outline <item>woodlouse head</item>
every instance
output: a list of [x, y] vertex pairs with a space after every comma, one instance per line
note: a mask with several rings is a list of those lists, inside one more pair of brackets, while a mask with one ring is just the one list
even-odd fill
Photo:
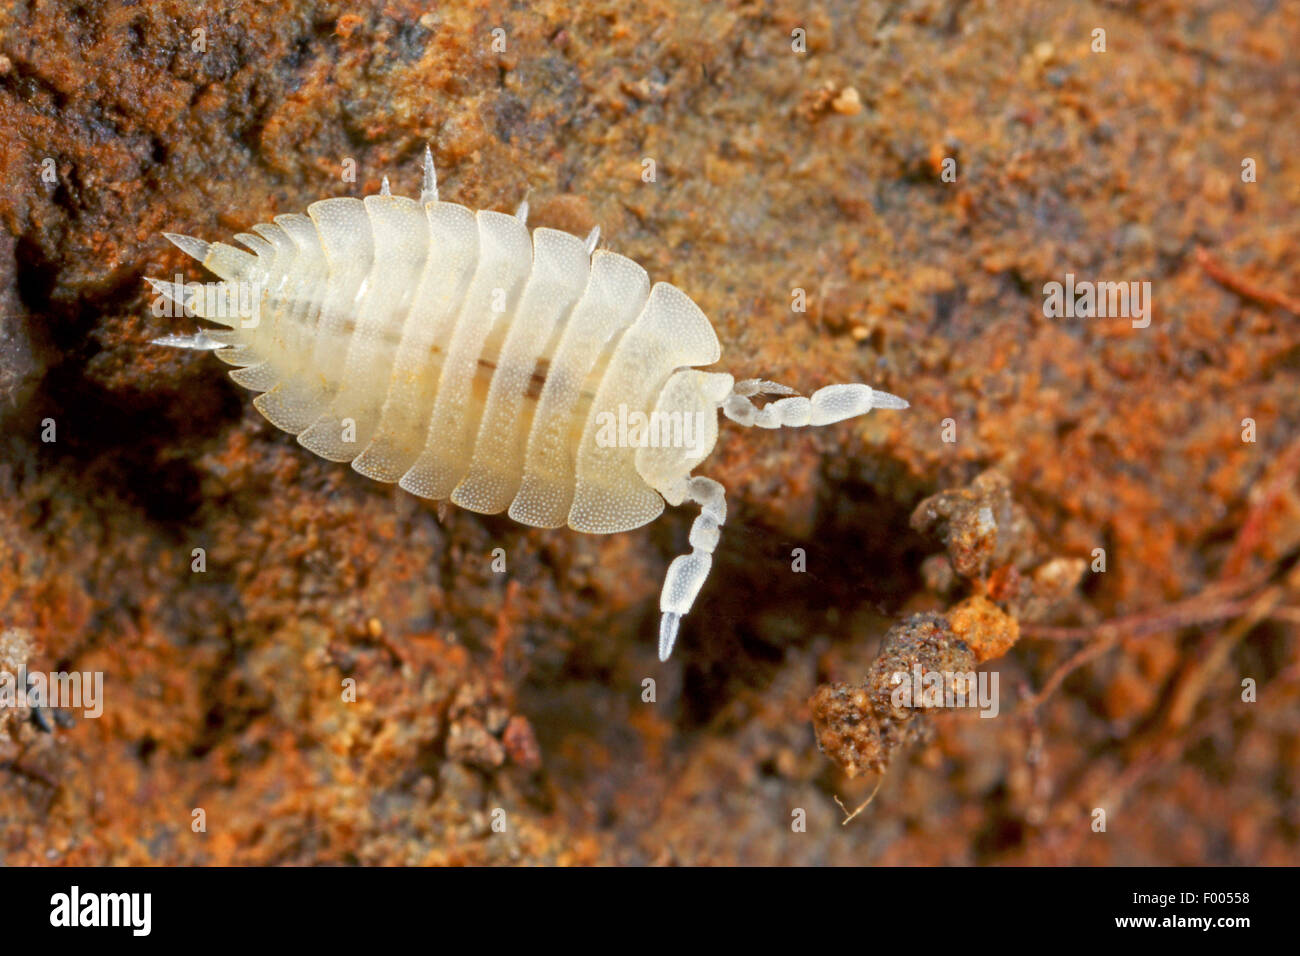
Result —
[[730, 374], [686, 369], [672, 374], [660, 392], [646, 429], [648, 441], [637, 449], [635, 461], [638, 473], [646, 483], [662, 493], [680, 484], [712, 451], [718, 435], [718, 408], [730, 393], [735, 381]]

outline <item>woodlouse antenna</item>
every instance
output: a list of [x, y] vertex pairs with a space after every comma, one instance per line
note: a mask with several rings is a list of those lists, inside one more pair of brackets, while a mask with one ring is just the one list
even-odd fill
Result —
[[[771, 428], [827, 425], [864, 414], [875, 408], [902, 410], [909, 407], [907, 400], [862, 384], [841, 384], [822, 387], [809, 398], [799, 396], [788, 386], [762, 379], [737, 381], [719, 404], [725, 416], [741, 425]], [[701, 512], [692, 524], [690, 535], [691, 553], [675, 558], [667, 572], [660, 603], [662, 613], [659, 638], [660, 661], [666, 661], [673, 650], [683, 616], [688, 613], [711, 569], [712, 558], [726, 514], [725, 489], [716, 480], [698, 476], [680, 479], [679, 483], [661, 490], [666, 500], [675, 505], [690, 501], [701, 504]], [[786, 396], [758, 408], [750, 400], [753, 395], [777, 395]]]
[[[864, 414], [876, 408], [902, 410], [910, 406], [906, 400], [863, 384], [840, 384], [823, 387], [807, 398], [798, 395], [789, 387], [765, 380], [753, 379], [737, 382], [731, 394], [722, 404], [722, 412], [728, 419], [746, 427], [777, 428], [827, 425]], [[750, 401], [751, 395], [790, 395], [759, 408]]]

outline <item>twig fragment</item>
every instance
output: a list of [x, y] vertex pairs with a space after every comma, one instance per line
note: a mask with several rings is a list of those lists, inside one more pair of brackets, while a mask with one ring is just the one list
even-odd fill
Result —
[[1202, 270], [1211, 278], [1231, 291], [1244, 298], [1263, 304], [1282, 308], [1300, 317], [1300, 301], [1281, 293], [1265, 289], [1230, 271], [1202, 247], [1198, 247], [1195, 253], [1195, 257]]
[[845, 819], [841, 821], [841, 825], [845, 826], [863, 811], [872, 801], [878, 792], [883, 781], [883, 772], [878, 779], [870, 794], [864, 802], [850, 813], [838, 795], [833, 796], [835, 801], [842, 811], [846, 814]]

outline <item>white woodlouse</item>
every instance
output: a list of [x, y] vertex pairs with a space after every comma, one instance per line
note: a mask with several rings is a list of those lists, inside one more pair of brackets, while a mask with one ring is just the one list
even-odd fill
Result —
[[[713, 326], [695, 303], [670, 283], [651, 284], [644, 269], [628, 258], [597, 248], [598, 227], [584, 240], [558, 230], [526, 228], [527, 203], [513, 216], [439, 201], [432, 158], [427, 148], [420, 201], [391, 195], [386, 178], [380, 195], [317, 201], [302, 215], [282, 215], [235, 237], [252, 252], [171, 233], [166, 237], [223, 280], [205, 285], [148, 280], [163, 297], [227, 329], [156, 338], [155, 344], [215, 350], [237, 383], [260, 393], [253, 403], [266, 418], [316, 454], [418, 495], [482, 513], [502, 512], [527, 525], [602, 534], [631, 530], [657, 518], [665, 504], [695, 503], [702, 507], [689, 532], [691, 551], [670, 563], [661, 595], [660, 660], [669, 658], [679, 627], [707, 576], [727, 509], [721, 484], [690, 472], [710, 454], [717, 438], [717, 410], [741, 425], [769, 428], [830, 424], [878, 409], [907, 409], [907, 401], [861, 384], [828, 385], [806, 398], [777, 383], [698, 370], [719, 361], [721, 349]], [[634, 425], [611, 441], [612, 421]], [[787, 395], [757, 408], [754, 395]]]

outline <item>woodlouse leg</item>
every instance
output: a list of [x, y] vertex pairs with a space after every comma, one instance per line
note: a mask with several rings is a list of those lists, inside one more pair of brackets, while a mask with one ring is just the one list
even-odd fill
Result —
[[725, 488], [718, 482], [707, 477], [697, 476], [682, 480], [682, 498], [701, 505], [701, 512], [692, 524], [689, 540], [692, 548], [691, 554], [677, 556], [668, 568], [660, 601], [662, 615], [659, 642], [660, 661], [666, 661], [673, 650], [682, 616], [688, 613], [711, 569], [712, 556], [720, 537], [720, 527], [726, 520]]
[[[737, 382], [722, 406], [723, 415], [740, 425], [767, 428], [817, 426], [829, 424], [864, 414], [875, 408], [902, 410], [909, 407], [907, 400], [862, 384], [843, 384], [826, 386], [813, 393], [810, 399], [795, 395], [793, 389], [773, 382], [753, 379]], [[793, 396], [773, 401], [759, 409], [749, 398], [756, 394]]]
[[146, 277], [145, 281], [151, 286], [156, 294], [179, 308], [184, 315], [188, 316], [193, 315], [193, 290], [189, 289], [182, 283]]
[[431, 149], [426, 144], [423, 169], [423, 181], [420, 202], [423, 206], [438, 201], [438, 191], [436, 173]]
[[[150, 344], [186, 349], [205, 350], [214, 350], [224, 348], [226, 344], [210, 338], [201, 327], [192, 335], [171, 334], [151, 339]], [[145, 277], [146, 280], [158, 294], [176, 305], [187, 315], [192, 314], [192, 291], [180, 283]]]
[[150, 340], [150, 344], [186, 349], [199, 350], [215, 350], [225, 348], [227, 343], [218, 342], [209, 337], [204, 330], [200, 329], [192, 335], [171, 334]]
[[193, 237], [171, 233], [164, 233], [164, 237], [183, 252], [201, 263], [205, 261], [211, 250], [210, 244], [203, 240]]

